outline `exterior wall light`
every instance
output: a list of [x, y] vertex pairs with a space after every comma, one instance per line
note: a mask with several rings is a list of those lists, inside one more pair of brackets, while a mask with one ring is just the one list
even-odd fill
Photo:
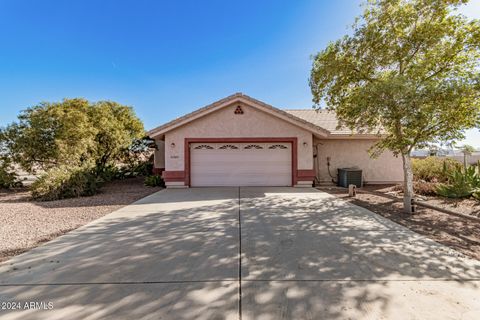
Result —
[[176, 146], [174, 142], [173, 141], [170, 145], [171, 148], [175, 148], [175, 146]]

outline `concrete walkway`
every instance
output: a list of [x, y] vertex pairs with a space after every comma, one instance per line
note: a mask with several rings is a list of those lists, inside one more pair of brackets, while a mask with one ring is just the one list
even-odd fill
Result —
[[[460, 254], [423, 237], [379, 216], [314, 189], [272, 188], [243, 188], [165, 189], [0, 265], [0, 319], [299, 319], [480, 319], [480, 262], [467, 259]], [[11, 306], [5, 301], [20, 302], [20, 310], [1, 310]]]

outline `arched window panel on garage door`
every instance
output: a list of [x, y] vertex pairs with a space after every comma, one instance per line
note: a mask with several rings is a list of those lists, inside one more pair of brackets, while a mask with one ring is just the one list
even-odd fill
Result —
[[289, 149], [290, 145], [289, 143], [277, 143], [275, 144], [270, 144], [268, 145], [268, 149], [273, 150], [282, 150]]
[[212, 150], [216, 148], [212, 145], [208, 144], [195, 144], [197, 145], [193, 145], [193, 149], [200, 150]]
[[239, 146], [238, 146], [234, 144], [220, 144], [220, 147], [219, 145], [218, 149], [223, 150], [235, 150], [239, 149]]
[[260, 144], [248, 144], [244, 146], [244, 149], [249, 150], [259, 150], [264, 149], [264, 146]]

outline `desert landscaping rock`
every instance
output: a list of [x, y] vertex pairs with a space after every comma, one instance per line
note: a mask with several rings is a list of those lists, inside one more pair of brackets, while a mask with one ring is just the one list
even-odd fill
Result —
[[24, 190], [10, 191], [0, 191], [0, 262], [36, 246], [40, 243], [48, 241], [77, 228], [161, 189], [144, 186], [142, 177], [127, 180], [111, 182], [104, 186], [101, 193], [93, 196], [47, 202], [32, 201], [28, 191]]

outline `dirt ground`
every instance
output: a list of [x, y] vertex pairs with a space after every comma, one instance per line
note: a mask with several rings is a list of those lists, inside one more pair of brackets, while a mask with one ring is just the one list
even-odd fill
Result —
[[[319, 187], [318, 189], [334, 195], [352, 203], [368, 209], [376, 213], [410, 229], [420, 234], [427, 236], [435, 241], [450, 247], [470, 257], [480, 260], [480, 222], [476, 222], [462, 217], [454, 216], [430, 209], [417, 207], [417, 212], [413, 215], [403, 213], [402, 208], [403, 202], [394, 191], [394, 187], [390, 185], [386, 186], [366, 186], [360, 189], [355, 198], [348, 197], [348, 189], [336, 187]], [[427, 203], [449, 209], [456, 212], [478, 216], [480, 207], [477, 202], [469, 199], [463, 200], [444, 199], [431, 197], [423, 197], [427, 199]]]
[[143, 184], [144, 178], [133, 178], [120, 181], [114, 181], [107, 184], [101, 189], [101, 193], [93, 196], [45, 202], [31, 201], [28, 190], [22, 189], [10, 191], [0, 190], [0, 261], [4, 261], [13, 256], [26, 251], [42, 243], [50, 240], [131, 203], [161, 189], [157, 187], [148, 187]]

